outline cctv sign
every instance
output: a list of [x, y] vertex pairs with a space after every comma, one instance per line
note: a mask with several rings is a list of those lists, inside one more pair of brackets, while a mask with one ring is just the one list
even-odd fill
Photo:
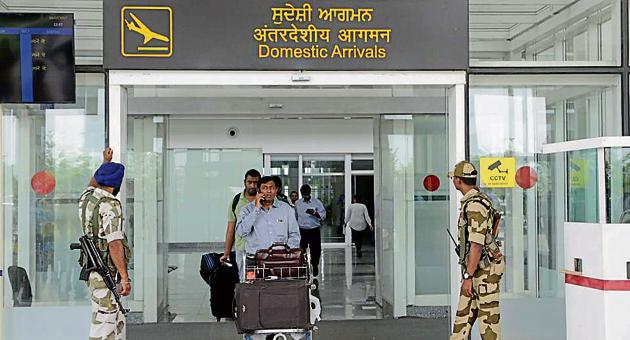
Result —
[[508, 158], [480, 158], [480, 164], [481, 186], [489, 188], [511, 188], [515, 187], [516, 159], [517, 158], [512, 157]]

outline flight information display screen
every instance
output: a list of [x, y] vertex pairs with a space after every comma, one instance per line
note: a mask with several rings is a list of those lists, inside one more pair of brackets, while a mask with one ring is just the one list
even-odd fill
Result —
[[74, 33], [74, 23], [73, 14], [9, 13], [0, 13], [0, 103], [75, 103]]

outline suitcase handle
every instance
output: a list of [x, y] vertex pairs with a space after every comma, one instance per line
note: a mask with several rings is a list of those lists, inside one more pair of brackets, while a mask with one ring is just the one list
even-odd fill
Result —
[[288, 251], [290, 251], [291, 248], [288, 245], [288, 244], [281, 242], [275, 242], [268, 248], [268, 252], [271, 253], [274, 249], [276, 250], [280, 250], [280, 249]]

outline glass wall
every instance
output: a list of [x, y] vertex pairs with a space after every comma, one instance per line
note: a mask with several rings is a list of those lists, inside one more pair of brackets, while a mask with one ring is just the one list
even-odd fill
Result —
[[[578, 153], [542, 155], [542, 144], [595, 137], [621, 135], [619, 76], [600, 75], [578, 76], [510, 76], [471, 76], [469, 123], [470, 127], [470, 157], [477, 167], [481, 157], [514, 157], [516, 161], [516, 185], [508, 188], [481, 188], [492, 197], [495, 204], [504, 215], [501, 231], [504, 242], [507, 266], [502, 285], [503, 332], [506, 338], [560, 339], [565, 337], [564, 280], [558, 270], [563, 262], [563, 229], [565, 207], [569, 207], [568, 213], [578, 219], [597, 219], [596, 191], [595, 155]], [[580, 192], [583, 199], [565, 202], [566, 184], [572, 193]], [[542, 328], [546, 330], [545, 334], [533, 333]], [[527, 320], [526, 325], [518, 320]], [[531, 324], [539, 325], [532, 329]]]
[[130, 276], [135, 283], [130, 298], [134, 300], [139, 307], [132, 312], [141, 312], [145, 322], [155, 322], [163, 320], [165, 316], [164, 310], [167, 304], [165, 282], [167, 274], [165, 233], [164, 222], [164, 180], [165, 148], [164, 142], [166, 119], [162, 116], [130, 116], [128, 120], [126, 191], [126, 215], [128, 238], [133, 250], [133, 257], [130, 263]]
[[[89, 322], [89, 312], [87, 290], [84, 282], [79, 281], [78, 252], [69, 251], [69, 244], [77, 241], [82, 232], [77, 213], [77, 201], [97, 167], [101, 164], [104, 145], [104, 76], [100, 74], [77, 74], [77, 104], [51, 105], [2, 105], [2, 156], [3, 184], [2, 201], [4, 232], [4, 326], [3, 331], [5, 339], [28, 339], [44, 337], [85, 337], [84, 327], [61, 335], [60, 331], [71, 328], [75, 322]], [[14, 293], [30, 285], [32, 298]], [[18, 277], [27, 277], [29, 283], [18, 284]]]
[[[167, 215], [167, 237], [169, 243], [224, 242], [228, 208], [233, 197], [238, 193], [243, 191], [243, 175], [249, 168], [260, 169], [263, 162], [261, 150], [229, 149], [173, 149], [168, 151], [167, 162], [166, 197]], [[241, 168], [243, 171], [234, 171]]]
[[606, 178], [607, 218], [607, 223], [630, 223], [630, 148], [610, 148], [605, 150]]
[[621, 59], [621, 0], [609, 0], [545, 1], [512, 0], [500, 3], [481, 0], [470, 0], [470, 57], [472, 66], [559, 66], [596, 65], [619, 66]]
[[598, 186], [598, 182], [597, 149], [573, 151], [567, 153], [567, 174], [568, 178], [567, 183], [568, 188], [567, 219], [568, 222], [594, 223], [599, 223]]

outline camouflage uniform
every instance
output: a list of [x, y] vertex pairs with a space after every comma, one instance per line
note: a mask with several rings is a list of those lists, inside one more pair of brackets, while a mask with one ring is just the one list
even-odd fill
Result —
[[[500, 333], [499, 284], [504, 268], [504, 258], [494, 261], [484, 261], [483, 254], [479, 266], [472, 277], [473, 297], [467, 297], [460, 292], [458, 308], [454, 322], [452, 340], [468, 340], [472, 326], [479, 319], [480, 334], [483, 340], [497, 340], [501, 338]], [[461, 210], [458, 222], [458, 228], [467, 228], [468, 238], [467, 244], [461, 244], [465, 241], [460, 238], [460, 247], [466, 247], [465, 253], [468, 254], [471, 242], [484, 245], [487, 231], [490, 227], [487, 208], [472, 198], [483, 195], [476, 188], [469, 191], [461, 200]], [[467, 270], [462, 262], [462, 271]]]
[[[87, 284], [90, 292], [92, 309], [92, 316], [89, 336], [89, 340], [115, 340], [122, 339], [125, 323], [125, 319], [111, 292], [106, 286], [101, 276], [95, 272], [91, 272]], [[116, 240], [122, 240], [126, 243], [126, 238], [123, 226], [121, 202], [108, 192], [101, 189], [90, 187], [81, 196], [79, 203], [79, 214], [84, 231], [89, 237], [93, 236], [91, 223], [96, 204], [88, 196], [92, 196], [97, 200], [101, 200], [97, 210], [102, 219], [98, 229], [98, 238], [109, 243]], [[110, 259], [104, 259], [105, 264], [111, 268], [113, 264]]]

